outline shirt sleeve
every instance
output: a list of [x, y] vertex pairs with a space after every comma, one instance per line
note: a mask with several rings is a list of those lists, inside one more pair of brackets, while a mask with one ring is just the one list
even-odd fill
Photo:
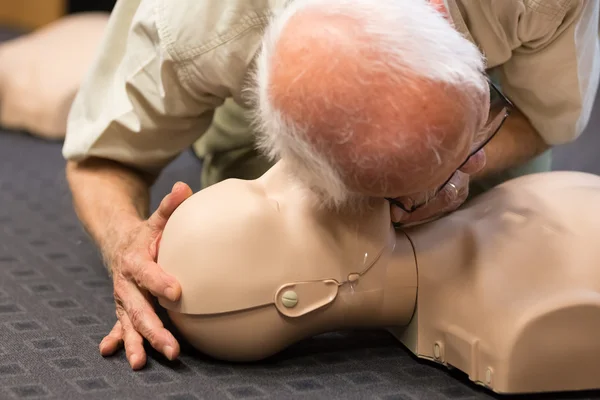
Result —
[[[545, 4], [541, 2], [532, 2], [521, 15], [515, 15], [511, 30], [507, 32], [507, 37], [513, 37], [516, 43], [508, 60], [497, 68], [498, 76], [504, 92], [531, 122], [533, 126], [549, 145], [560, 145], [574, 140], [582, 133], [589, 121], [598, 86], [600, 70], [600, 55], [598, 41], [599, 1], [576, 0], [572, 1], [552, 1]], [[550, 7], [550, 3], [558, 5], [554, 8]]]
[[[180, 66], [181, 60], [175, 59], [165, 43], [157, 18], [157, 3], [152, 0], [119, 0], [112, 12], [105, 36], [93, 65], [74, 100], [69, 117], [62, 155], [69, 160], [82, 160], [89, 157], [97, 157], [114, 160], [150, 173], [158, 173], [167, 164], [202, 135], [211, 122], [213, 112], [227, 97], [226, 82], [215, 80], [220, 74], [214, 72], [228, 67], [226, 57], [221, 57], [212, 62], [203, 62], [206, 79], [186, 80], [186, 70]], [[194, 32], [198, 40], [202, 41], [202, 30]]]

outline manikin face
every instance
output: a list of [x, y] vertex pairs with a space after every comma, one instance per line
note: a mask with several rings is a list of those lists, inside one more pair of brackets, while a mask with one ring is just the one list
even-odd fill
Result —
[[[361, 273], [365, 267], [380, 257], [383, 250], [388, 254], [393, 245], [390, 241], [390, 221], [389, 206], [383, 198], [361, 214], [348, 215], [320, 208], [308, 192], [290, 181], [288, 176], [278, 164], [260, 179], [252, 181], [230, 179], [205, 189], [186, 200], [172, 216], [165, 229], [159, 251], [159, 264], [181, 282], [184, 293], [197, 293], [208, 298], [222, 298], [220, 291], [225, 287], [231, 293], [252, 291], [251, 286], [256, 288], [256, 298], [248, 297], [235, 301], [230, 298], [224, 302], [222, 307], [200, 301], [193, 305], [183, 296], [183, 304], [193, 313], [214, 313], [231, 311], [262, 303], [262, 293], [269, 299], [282, 282], [334, 279], [344, 283], [350, 273]], [[198, 275], [203, 279], [190, 279]], [[255, 279], [250, 285], [248, 279]]]
[[[368, 212], [353, 219], [319, 207], [309, 194], [291, 184], [286, 174], [276, 166], [259, 180], [247, 181], [230, 179], [205, 189], [186, 200], [171, 217], [164, 231], [159, 250], [158, 264], [182, 284], [182, 300], [176, 304], [160, 303], [169, 310], [174, 323], [195, 347], [215, 356], [227, 359], [257, 359], [278, 351], [301, 338], [347, 325], [380, 325], [386, 318], [395, 321], [404, 309], [397, 304], [389, 305], [383, 296], [390, 257], [395, 247], [394, 235], [390, 225], [389, 207], [383, 199]], [[297, 305], [285, 307], [289, 290], [296, 296]], [[258, 333], [248, 334], [250, 326]], [[413, 253], [407, 248], [412, 263]]]
[[161, 244], [160, 252], [164, 253], [164, 249], [174, 247], [165, 243], [169, 237], [178, 239], [177, 248], [194, 250], [196, 254], [187, 254], [187, 260], [192, 258], [202, 265], [202, 275], [220, 276], [219, 280], [237, 285], [232, 278], [231, 274], [236, 272], [245, 274], [263, 268], [270, 268], [276, 275], [277, 269], [273, 267], [289, 260], [292, 240], [288, 240], [293, 231], [289, 232], [277, 201], [268, 197], [257, 181], [227, 180], [203, 190], [185, 201], [172, 216], [165, 230]]

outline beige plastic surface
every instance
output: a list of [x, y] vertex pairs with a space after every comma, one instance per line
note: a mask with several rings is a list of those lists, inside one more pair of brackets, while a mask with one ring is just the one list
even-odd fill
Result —
[[77, 92], [94, 58], [109, 19], [109, 13], [93, 12], [75, 14], [63, 17], [30, 33], [0, 44], [0, 123], [4, 128], [23, 130], [40, 137], [53, 140], [65, 138], [68, 113]]
[[384, 201], [373, 201], [359, 214], [334, 213], [317, 207], [317, 199], [290, 181], [279, 163], [262, 177], [256, 181], [228, 180], [201, 191], [183, 203], [170, 218], [161, 240], [158, 263], [182, 283], [182, 299], [175, 304], [162, 303], [181, 332], [196, 348], [212, 356], [228, 360], [247, 361], [265, 358], [304, 338], [335, 329], [405, 325], [413, 315], [416, 296], [416, 268], [412, 248], [405, 235], [395, 233], [390, 224], [389, 205]]
[[371, 201], [368, 211], [339, 213], [320, 209], [313, 197], [291, 182], [279, 164], [261, 178], [255, 181], [228, 180], [195, 194], [176, 211], [165, 228], [159, 254], [159, 264], [183, 284], [183, 297], [177, 304], [162, 303], [183, 335], [199, 350], [224, 360], [247, 361], [265, 358], [304, 338], [323, 332], [347, 328], [388, 327], [415, 355], [463, 370], [474, 381], [500, 393], [526, 393], [600, 388], [600, 345], [597, 338], [600, 327], [600, 246], [595, 245], [600, 231], [600, 213], [594, 211], [600, 202], [600, 177], [576, 172], [556, 172], [522, 177], [503, 184], [450, 216], [403, 232], [390, 230], [389, 204], [381, 200]]
[[468, 374], [470, 379], [499, 393], [522, 393], [584, 390], [600, 388], [600, 244], [600, 177], [576, 172], [552, 172], [518, 178], [502, 185], [474, 201], [464, 209], [436, 222], [407, 231], [417, 254], [419, 288], [417, 312], [408, 329], [392, 329], [393, 333], [418, 356], [457, 368]]

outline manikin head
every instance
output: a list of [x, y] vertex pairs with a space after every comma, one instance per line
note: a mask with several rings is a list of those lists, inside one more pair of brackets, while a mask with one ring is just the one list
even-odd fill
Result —
[[207, 354], [226, 360], [247, 361], [260, 359], [275, 354], [301, 339], [332, 330], [363, 327], [398, 326], [408, 323], [413, 313], [416, 294], [416, 268], [414, 254], [407, 238], [398, 240], [390, 222], [390, 210], [384, 199], [364, 199], [361, 209], [348, 213], [320, 207], [316, 196], [284, 168], [281, 161], [256, 181], [230, 179], [203, 190], [186, 200], [171, 216], [163, 232], [157, 263], [181, 283], [182, 297], [176, 304], [161, 303], [169, 312], [172, 322], [193, 346]]
[[[483, 76], [481, 54], [425, 2], [397, 0], [370, 1], [366, 0], [296, 0], [274, 19], [266, 35], [256, 70], [257, 120], [262, 132], [261, 148], [281, 162], [256, 181], [231, 180], [209, 187], [188, 200], [173, 214], [165, 230], [158, 262], [182, 283], [182, 299], [177, 305], [166, 305], [173, 320], [196, 347], [222, 358], [253, 359], [264, 357], [305, 336], [347, 326], [359, 320], [364, 327], [406, 323], [412, 314], [416, 292], [416, 268], [408, 239], [398, 241], [391, 228], [390, 208], [383, 196], [423, 191], [445, 179], [467, 155], [475, 135], [486, 119], [487, 82]], [[315, 290], [292, 286], [300, 297], [298, 307], [282, 308], [283, 285], [319, 280]], [[388, 276], [385, 269], [392, 254], [405, 259], [407, 269], [396, 268], [407, 276]], [[256, 337], [238, 332], [252, 322], [271, 327], [269, 337]], [[308, 308], [318, 306], [316, 310], [306, 310], [306, 297], [315, 295]], [[377, 266], [361, 276], [366, 266], [377, 262]], [[357, 278], [349, 295], [349, 276]], [[190, 256], [190, 252], [202, 252], [200, 258]]]
[[283, 158], [312, 189], [324, 193], [325, 202], [340, 205], [356, 194], [378, 197], [399, 197], [429, 190], [444, 182], [468, 155], [475, 137], [486, 122], [489, 97], [482, 56], [476, 47], [456, 31], [428, 0], [295, 0], [275, 17], [265, 34], [256, 72], [257, 123], [259, 127], [261, 149], [274, 159]]

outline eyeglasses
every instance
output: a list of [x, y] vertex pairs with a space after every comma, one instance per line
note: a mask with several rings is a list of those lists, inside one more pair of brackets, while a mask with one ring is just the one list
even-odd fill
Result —
[[[488, 116], [488, 120], [485, 126], [476, 136], [473, 145], [473, 149], [467, 158], [456, 170], [459, 170], [468, 162], [471, 157], [483, 149], [500, 130], [514, 106], [511, 102], [488, 77], [487, 79], [489, 87], [490, 99], [490, 108]], [[406, 206], [396, 199], [386, 198], [390, 203], [400, 208], [407, 213], [411, 213], [427, 204], [427, 199], [423, 202], [411, 205], [410, 207]], [[454, 172], [446, 181], [435, 190], [431, 196], [433, 198], [448, 184], [454, 175]]]

